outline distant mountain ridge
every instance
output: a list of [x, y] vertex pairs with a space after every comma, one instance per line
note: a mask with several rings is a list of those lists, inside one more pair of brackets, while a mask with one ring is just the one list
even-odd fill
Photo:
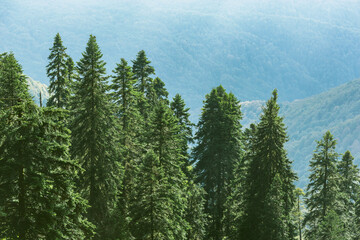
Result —
[[47, 99], [49, 98], [48, 86], [47, 85], [35, 80], [30, 77], [27, 76], [27, 83], [29, 87], [29, 91], [33, 98], [36, 104], [40, 105], [40, 94], [41, 92], [42, 101], [42, 105], [45, 106], [46, 106]]

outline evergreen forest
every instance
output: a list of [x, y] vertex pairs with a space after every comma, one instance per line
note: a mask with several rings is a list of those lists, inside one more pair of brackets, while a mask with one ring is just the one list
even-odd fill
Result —
[[[289, 139], [283, 117], [279, 114], [278, 91], [274, 89], [264, 106], [258, 121], [243, 129], [241, 103], [235, 95], [220, 86], [214, 88], [204, 98], [200, 118], [197, 124], [191, 122], [189, 109], [179, 93], [170, 98], [163, 80], [159, 78], [143, 49], [130, 62], [121, 57], [113, 70], [108, 70], [95, 36], [90, 36], [80, 59], [76, 61], [70, 57], [60, 35], [56, 34], [48, 56], [48, 65], [43, 67], [48, 76], [50, 97], [44, 107], [40, 96], [31, 96], [22, 67], [12, 52], [0, 53], [0, 240], [68, 239], [121, 240], [360, 240], [360, 172], [350, 151], [342, 153], [336, 151], [337, 138], [328, 131], [311, 146], [314, 151], [309, 164], [310, 171], [306, 189], [296, 187], [298, 177], [284, 147]], [[35, 103], [34, 98], [40, 98], [40, 107]]]

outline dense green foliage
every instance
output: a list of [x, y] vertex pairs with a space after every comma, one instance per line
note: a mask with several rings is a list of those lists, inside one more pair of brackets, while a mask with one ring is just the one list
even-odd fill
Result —
[[81, 239], [138, 240], [293, 240], [297, 239], [316, 240], [340, 239], [354, 240], [360, 237], [360, 202], [359, 171], [350, 152], [345, 152], [341, 159], [335, 149], [336, 142], [329, 130], [318, 143], [310, 164], [309, 184], [305, 196], [301, 189], [295, 189], [296, 174], [292, 171], [292, 163], [285, 149], [288, 138], [283, 118], [279, 114], [278, 94], [276, 89], [266, 104], [257, 124], [251, 124], [248, 129], [242, 130], [242, 118], [241, 105], [233, 93], [229, 93], [220, 85], [205, 96], [204, 104], [194, 137], [189, 110], [180, 94], [169, 100], [165, 83], [157, 76], [144, 51], [140, 51], [130, 67], [125, 59], [121, 58], [111, 76], [107, 76], [102, 53], [95, 37], [91, 35], [81, 59], [75, 64], [66, 53], [58, 33], [49, 57], [50, 62], [47, 67], [52, 95], [48, 103], [49, 107], [37, 107], [28, 91], [27, 81], [13, 53], [0, 53], [0, 239]]
[[77, 69], [79, 76], [76, 83], [71, 109], [72, 117], [71, 121], [72, 139], [72, 145], [71, 150], [73, 158], [78, 159], [84, 171], [80, 175], [79, 187], [81, 188], [81, 193], [89, 202], [90, 207], [87, 214], [88, 219], [97, 226], [97, 232], [96, 239], [104, 239], [108, 238], [111, 231], [109, 221], [116, 204], [116, 193], [120, 183], [120, 161], [116, 143], [117, 136], [115, 135], [116, 127], [116, 123], [112, 112], [110, 97], [107, 93], [108, 87], [105, 74], [105, 64], [101, 59], [102, 55], [96, 42], [96, 38], [91, 35], [82, 59], [77, 64]]
[[203, 185], [206, 192], [207, 192], [205, 209], [209, 216], [208, 232], [207, 239], [211, 239], [218, 240], [223, 238], [225, 234], [226, 224], [224, 217], [226, 199], [230, 192], [230, 183], [233, 178], [233, 168], [236, 162], [240, 161], [241, 146], [240, 142], [241, 132], [241, 127], [240, 123], [241, 117], [240, 106], [238, 101], [232, 93], [228, 94], [221, 85], [210, 92], [206, 97], [203, 110], [202, 115], [198, 124], [198, 130], [195, 138], [198, 144], [194, 149], [193, 155], [196, 162], [195, 170], [197, 175], [197, 181]]
[[274, 91], [272, 97], [267, 103], [260, 118], [260, 121], [256, 128], [253, 141], [250, 147], [250, 154], [248, 171], [245, 182], [244, 213], [244, 221], [241, 223], [240, 234], [243, 238], [256, 240], [265, 239], [294, 239], [294, 224], [291, 219], [291, 212], [294, 207], [294, 193], [295, 187], [293, 182], [297, 177], [291, 169], [291, 163], [287, 157], [284, 145], [287, 140], [283, 118], [278, 116], [279, 110], [279, 106], [277, 103], [277, 91]]
[[2, 70], [1, 81], [4, 105], [0, 108], [0, 193], [1, 197], [0, 204], [0, 237], [7, 239], [80, 239], [91, 237], [93, 227], [82, 214], [86, 212], [87, 202], [75, 191], [75, 182], [80, 168], [76, 162], [69, 157], [70, 132], [65, 126], [67, 114], [62, 109], [44, 108], [39, 108], [31, 100], [21, 68], [11, 53], [1, 60]]

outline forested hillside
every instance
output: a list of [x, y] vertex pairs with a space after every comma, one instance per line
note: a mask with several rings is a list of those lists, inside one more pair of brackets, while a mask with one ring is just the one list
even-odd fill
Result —
[[[39, 81], [48, 84], [44, 67], [47, 63], [48, 49], [53, 45], [49, 37], [60, 32], [67, 45], [68, 51], [75, 60], [81, 57], [82, 47], [86, 42], [89, 34], [96, 35], [103, 51], [108, 67], [112, 69], [121, 57], [132, 59], [140, 49], [144, 49], [156, 67], [156, 73], [159, 77], [166, 80], [170, 94], [178, 92], [182, 95], [193, 111], [200, 112], [202, 97], [219, 83], [234, 93], [242, 101], [262, 99], [266, 100], [269, 92], [276, 88], [280, 91], [280, 101], [290, 101], [314, 95], [359, 77], [360, 33], [360, 6], [358, 1], [312, 0], [297, 1], [279, 0], [272, 1], [258, 0], [239, 1], [233, 0], [217, 1], [213, 0], [135, 1], [126, 0], [120, 1], [111, 0], [103, 1], [49, 1], [41, 0], [31, 1], [3, 0], [0, 12], [0, 52], [13, 51], [23, 66], [26, 74]], [[194, 115], [193, 121], [199, 117]]]

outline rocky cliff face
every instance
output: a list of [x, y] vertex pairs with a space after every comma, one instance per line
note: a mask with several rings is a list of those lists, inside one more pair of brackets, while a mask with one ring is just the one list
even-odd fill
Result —
[[48, 86], [35, 80], [30, 77], [27, 77], [27, 82], [29, 86], [29, 90], [35, 102], [39, 105], [40, 105], [40, 94], [41, 92], [42, 104], [44, 106], [46, 106], [47, 99], [49, 98]]

